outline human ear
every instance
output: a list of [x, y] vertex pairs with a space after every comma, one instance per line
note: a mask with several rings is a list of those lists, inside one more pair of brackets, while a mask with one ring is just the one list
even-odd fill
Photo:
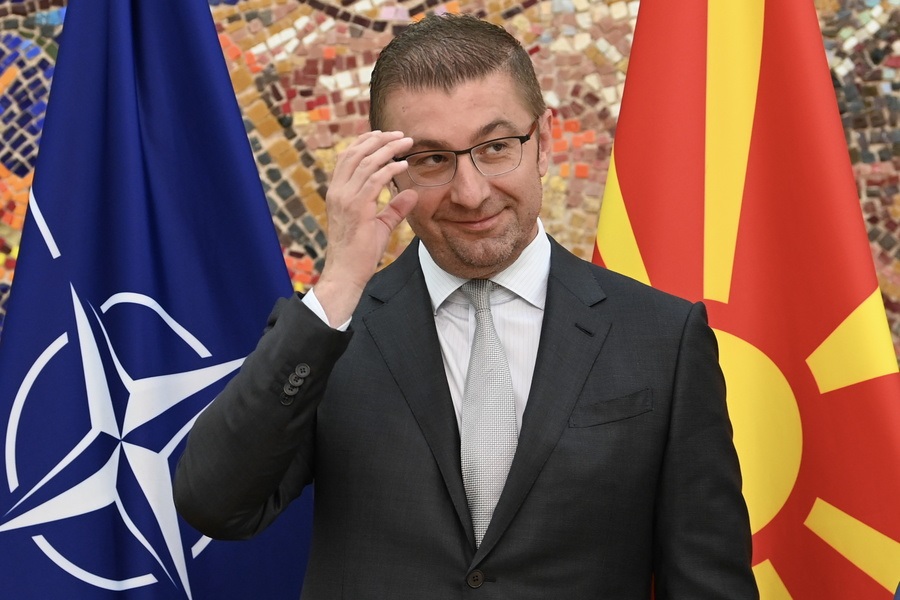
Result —
[[552, 110], [548, 107], [538, 120], [538, 127], [539, 135], [537, 139], [538, 143], [538, 167], [541, 178], [547, 173], [550, 161], [550, 157], [552, 130]]

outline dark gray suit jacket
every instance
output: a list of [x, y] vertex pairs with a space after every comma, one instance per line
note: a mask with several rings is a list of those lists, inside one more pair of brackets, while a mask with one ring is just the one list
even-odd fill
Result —
[[[429, 300], [414, 242], [399, 259], [372, 278], [346, 334], [329, 329], [295, 297], [277, 304], [267, 332], [235, 378], [196, 422], [175, 477], [177, 508], [194, 527], [215, 538], [246, 538], [265, 528], [308, 483], [316, 482], [313, 542], [302, 598], [319, 599], [647, 599], [654, 585], [657, 599], [757, 598], [750, 562], [750, 532], [714, 336], [706, 323], [705, 310], [578, 259], [554, 242], [543, 327], [534, 376], [514, 462], [482, 545], [476, 550], [460, 469], [460, 441]], [[288, 379], [296, 372], [306, 376], [293, 389]]]

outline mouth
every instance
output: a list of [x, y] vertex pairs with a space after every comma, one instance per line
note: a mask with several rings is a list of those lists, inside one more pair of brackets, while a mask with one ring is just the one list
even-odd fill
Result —
[[473, 218], [455, 219], [452, 222], [454, 226], [465, 231], [476, 232], [483, 232], [496, 226], [500, 220], [502, 212], [485, 216], [477, 216]]

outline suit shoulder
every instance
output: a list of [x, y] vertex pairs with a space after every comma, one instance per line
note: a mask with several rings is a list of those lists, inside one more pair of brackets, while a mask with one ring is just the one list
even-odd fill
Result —
[[694, 303], [684, 298], [652, 287], [631, 277], [598, 265], [590, 263], [591, 270], [599, 284], [610, 293], [615, 292], [625, 294], [633, 298], [645, 299], [646, 301], [660, 304], [674, 308], [689, 309]]
[[630, 277], [578, 257], [562, 247], [551, 238], [553, 249], [551, 257], [551, 277], [556, 276], [565, 285], [583, 297], [596, 297], [595, 291], [590, 289], [595, 285], [600, 291], [600, 297], [613, 304], [632, 305], [645, 310], [650, 307], [659, 307], [656, 309], [678, 312], [689, 312], [694, 303], [685, 299], [652, 287]]
[[654, 337], [680, 340], [688, 329], [694, 330], [694, 328], [708, 329], [708, 314], [704, 302], [694, 302], [652, 287], [625, 275], [591, 263], [589, 269], [594, 279], [605, 294], [604, 300], [597, 306], [608, 315], [614, 315], [619, 327], [623, 327], [632, 336], [650, 332]]

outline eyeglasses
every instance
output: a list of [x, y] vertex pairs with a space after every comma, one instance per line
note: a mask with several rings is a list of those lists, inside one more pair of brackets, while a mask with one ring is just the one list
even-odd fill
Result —
[[470, 155], [475, 166], [481, 174], [487, 177], [503, 175], [514, 170], [520, 165], [523, 154], [523, 144], [529, 140], [536, 130], [539, 121], [535, 120], [527, 134], [522, 136], [508, 136], [487, 141], [464, 150], [430, 151], [415, 152], [405, 156], [394, 158], [394, 161], [408, 161], [408, 175], [414, 184], [424, 187], [434, 187], [447, 184], [454, 178], [458, 164], [458, 156], [466, 154]]

